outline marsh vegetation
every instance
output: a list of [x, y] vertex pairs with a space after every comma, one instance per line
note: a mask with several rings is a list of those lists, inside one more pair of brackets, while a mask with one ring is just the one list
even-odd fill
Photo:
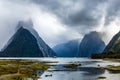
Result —
[[46, 61], [46, 63], [39, 63], [39, 61], [35, 60], [0, 60], [0, 80], [23, 80], [25, 78], [35, 78], [39, 77], [37, 74], [37, 72], [38, 70], [42, 72], [43, 72], [49, 68], [49, 66]]

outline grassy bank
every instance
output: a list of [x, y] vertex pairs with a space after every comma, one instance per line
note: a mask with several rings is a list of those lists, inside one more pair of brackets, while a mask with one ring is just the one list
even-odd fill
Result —
[[69, 68], [74, 69], [78, 67], [79, 66], [81, 66], [81, 64], [67, 64], [63, 66], [65, 68]]
[[112, 73], [120, 73], [120, 66], [110, 66], [103, 68], [111, 72]]
[[50, 66], [46, 63], [40, 63], [39, 61], [35, 60], [0, 60], [0, 80], [22, 80], [24, 77], [29, 78], [37, 77], [37, 73], [36, 73], [38, 70], [43, 71], [47, 70], [49, 67]]
[[114, 59], [120, 59], [120, 53], [110, 52], [102, 52], [104, 53], [100, 53], [92, 54], [91, 58], [94, 59], [103, 59], [107, 58]]

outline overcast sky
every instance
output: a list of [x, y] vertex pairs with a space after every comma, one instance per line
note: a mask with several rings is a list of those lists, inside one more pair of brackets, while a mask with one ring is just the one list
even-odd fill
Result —
[[74, 39], [78, 39], [78, 38], [82, 39], [83, 36], [88, 33], [92, 31], [97, 31], [101, 33], [101, 36], [104, 41], [105, 41], [106, 45], [112, 37], [114, 35], [120, 30], [120, 0], [0, 0], [0, 48], [2, 48], [7, 42], [10, 38], [15, 32], [17, 28], [17, 25], [19, 21], [27, 21], [31, 20], [33, 23], [33, 27], [39, 34], [46, 43], [52, 47], [57, 44], [61, 43]]

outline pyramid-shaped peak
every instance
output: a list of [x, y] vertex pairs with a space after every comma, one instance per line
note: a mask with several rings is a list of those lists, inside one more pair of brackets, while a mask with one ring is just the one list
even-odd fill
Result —
[[18, 30], [24, 30], [25, 29], [22, 25], [21, 28], [20, 26]]
[[5, 47], [3, 51], [1, 52], [0, 57], [50, 57], [55, 55], [55, 54], [52, 50], [42, 39], [32, 27], [33, 25], [31, 21], [23, 22], [24, 21], [19, 21], [16, 32], [11, 38], [8, 42], [8, 43]]
[[104, 50], [105, 46], [105, 44], [101, 38], [100, 39], [99, 32], [94, 31], [92, 32], [91, 32], [85, 35], [80, 44], [79, 48], [79, 52], [78, 56], [81, 57], [89, 57], [94, 53], [100, 53]]
[[17, 29], [20, 29], [23, 28], [21, 29], [26, 28], [32, 28], [33, 27], [33, 23], [32, 20], [27, 20], [29, 21], [19, 21], [18, 24]]
[[100, 41], [100, 36], [99, 32], [93, 31], [85, 35], [85, 37], [94, 38], [99, 39]]
[[0, 56], [5, 57], [43, 57], [43, 53], [44, 54], [40, 48], [39, 47], [37, 40], [34, 36], [35, 35], [31, 34], [32, 33], [28, 31], [30, 30], [25, 29], [22, 27], [21, 26], [19, 30], [18, 28], [18, 30], [13, 36], [11, 39], [11, 41], [3, 51]]
[[98, 35], [99, 37], [99, 32], [93, 31], [87, 34], [88, 35]]
[[26, 34], [31, 34], [31, 33], [28, 29], [23, 27], [22, 25], [21, 28], [20, 26], [18, 30], [17, 28], [16, 35], [14, 35], [14, 37], [20, 35], [18, 34], [28, 33]]

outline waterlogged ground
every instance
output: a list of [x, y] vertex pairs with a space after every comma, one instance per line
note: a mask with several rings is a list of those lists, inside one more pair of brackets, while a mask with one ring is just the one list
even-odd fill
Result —
[[32, 58], [26, 59], [28, 58], [18, 59], [18, 58], [13, 60], [13, 59], [8, 58], [10, 59], [5, 60], [1, 59], [0, 62], [0, 80], [120, 80], [120, 71], [114, 73], [109, 70], [105, 68], [109, 66], [119, 66], [119, 67], [115, 68], [116, 67], [112, 67], [112, 69], [119, 70], [120, 70], [120, 61], [108, 60], [95, 59], [81, 58]]
[[[55, 70], [51, 72], [49, 71], [45, 71], [42, 75], [40, 79], [37, 80], [120, 80], [120, 73], [112, 73], [107, 70], [98, 68], [99, 67], [104, 67], [109, 66], [111, 65], [116, 66], [120, 65], [120, 62], [110, 61], [103, 60], [99, 60], [83, 58], [55, 58], [57, 59], [53, 58], [55, 59], [43, 59], [41, 60], [57, 61], [58, 61], [57, 65], [50, 68], [48, 69], [51, 70]], [[76, 69], [71, 71], [69, 68], [69, 70], [63, 67], [63, 65], [69, 64], [73, 64], [71, 63], [79, 64], [80, 62], [81, 66], [80, 66]], [[48, 75], [47, 77], [45, 76]]]

